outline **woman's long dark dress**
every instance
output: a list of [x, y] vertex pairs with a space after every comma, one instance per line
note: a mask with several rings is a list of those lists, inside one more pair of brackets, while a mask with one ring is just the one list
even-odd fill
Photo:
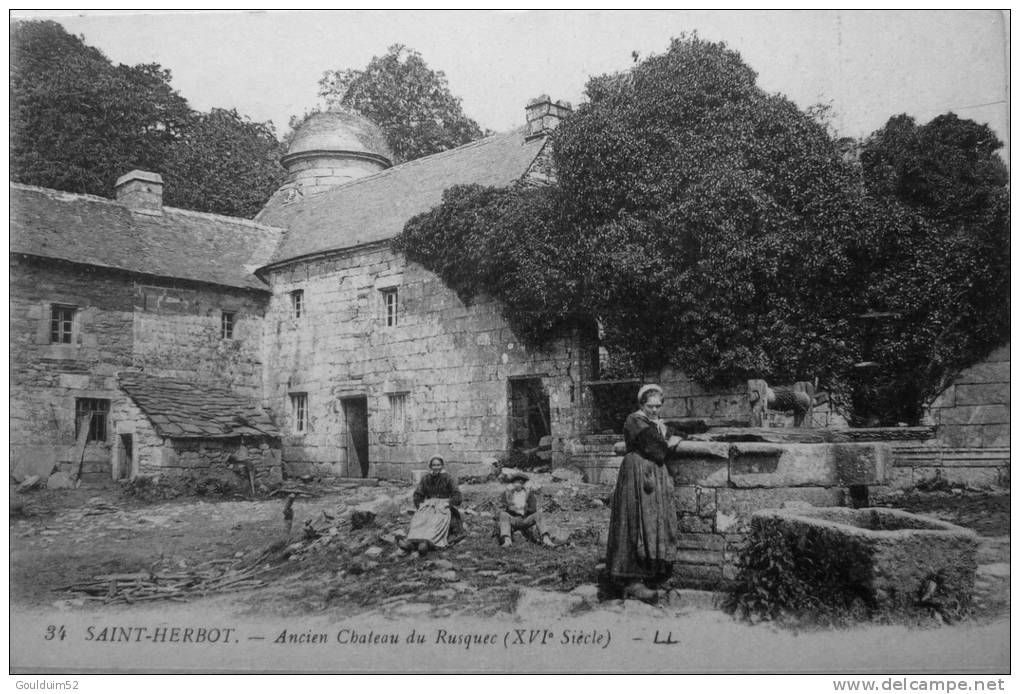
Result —
[[677, 539], [677, 521], [674, 498], [674, 484], [665, 464], [670, 449], [657, 424], [642, 412], [638, 411], [628, 416], [624, 426], [624, 437], [627, 451], [620, 469], [613, 499], [607, 547], [607, 569], [614, 579], [630, 581], [637, 580], [660, 580], [670, 575]]

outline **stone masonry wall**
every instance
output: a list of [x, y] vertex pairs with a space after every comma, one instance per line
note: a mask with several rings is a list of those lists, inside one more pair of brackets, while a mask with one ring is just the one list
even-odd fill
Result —
[[993, 352], [983, 361], [963, 371], [960, 375], [930, 406], [930, 415], [937, 428], [937, 436], [944, 446], [956, 448], [979, 448], [1008, 447], [1010, 443], [1010, 345], [1006, 344]]
[[[116, 372], [140, 367], [155, 374], [195, 380], [221, 380], [225, 375], [238, 390], [254, 395], [260, 391], [259, 337], [258, 319], [265, 299], [256, 293], [207, 286], [184, 287], [181, 283], [148, 279], [144, 283], [131, 274], [63, 262], [15, 257], [10, 263], [10, 384], [11, 472], [18, 478], [34, 474], [47, 477], [59, 463], [71, 463], [75, 453], [75, 400], [86, 397], [113, 400], [118, 396]], [[51, 304], [77, 307], [77, 320], [73, 344], [50, 344]], [[110, 469], [115, 439], [113, 435], [115, 418], [110, 414], [108, 441], [88, 443], [85, 453], [86, 469], [92, 472]], [[237, 310], [236, 340], [220, 341], [220, 308]], [[180, 299], [169, 311], [170, 296]]]
[[[503, 322], [494, 301], [482, 298], [466, 306], [438, 277], [378, 244], [358, 248], [349, 253], [290, 266], [271, 273], [272, 296], [265, 324], [265, 379], [267, 404], [285, 433], [283, 456], [290, 474], [360, 475], [349, 462], [343, 398], [367, 397], [368, 414], [370, 477], [406, 477], [435, 451], [445, 456], [456, 474], [460, 466], [499, 456], [507, 450], [509, 378], [537, 376], [548, 391], [555, 460], [563, 458], [561, 439], [577, 430], [577, 412], [584, 409], [586, 368], [580, 344], [565, 339], [542, 353], [527, 352]], [[296, 432], [291, 394], [306, 393], [310, 423], [306, 432]], [[386, 327], [383, 289], [398, 289], [398, 326]], [[394, 422], [390, 396], [405, 396], [405, 421]], [[304, 315], [293, 317], [291, 291], [303, 290]]]
[[[262, 294], [232, 290], [185, 286], [168, 284], [135, 284], [133, 288], [133, 365], [151, 373], [184, 380], [216, 382], [252, 399], [261, 398], [261, 358], [262, 318], [267, 298]], [[234, 312], [233, 338], [222, 339], [222, 312]]]

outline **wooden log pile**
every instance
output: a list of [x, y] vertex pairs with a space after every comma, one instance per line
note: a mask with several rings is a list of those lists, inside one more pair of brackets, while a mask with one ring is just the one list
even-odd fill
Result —
[[97, 575], [91, 580], [64, 586], [58, 590], [81, 594], [85, 599], [101, 601], [105, 604], [128, 603], [158, 600], [186, 602], [188, 597], [253, 589], [264, 586], [265, 582], [255, 577], [263, 570], [257, 563], [246, 568], [236, 566], [224, 569], [213, 566], [205, 570], [184, 572], [164, 572], [142, 571], [135, 573]]

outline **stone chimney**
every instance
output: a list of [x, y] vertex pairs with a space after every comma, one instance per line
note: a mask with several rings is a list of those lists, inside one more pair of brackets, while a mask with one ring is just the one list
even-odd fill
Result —
[[134, 170], [118, 178], [115, 185], [116, 200], [133, 212], [152, 215], [162, 215], [162, 205], [163, 183], [161, 175], [154, 173], [138, 170]]
[[571, 103], [564, 101], [552, 101], [548, 95], [542, 95], [528, 102], [526, 107], [527, 131], [526, 139], [530, 139], [548, 134], [558, 125], [559, 121], [567, 117], [572, 111]]

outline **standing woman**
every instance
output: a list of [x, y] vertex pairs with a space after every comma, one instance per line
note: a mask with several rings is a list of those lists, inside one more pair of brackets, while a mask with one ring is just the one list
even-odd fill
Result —
[[671, 447], [665, 425], [658, 417], [663, 401], [662, 389], [657, 385], [642, 386], [638, 394], [639, 410], [628, 416], [624, 426], [626, 454], [620, 468], [613, 500], [608, 539], [606, 565], [612, 579], [623, 586], [624, 597], [651, 602], [657, 599], [658, 593], [644, 583], [664, 580], [671, 572], [677, 538], [677, 521], [674, 499], [674, 485], [665, 463]]

